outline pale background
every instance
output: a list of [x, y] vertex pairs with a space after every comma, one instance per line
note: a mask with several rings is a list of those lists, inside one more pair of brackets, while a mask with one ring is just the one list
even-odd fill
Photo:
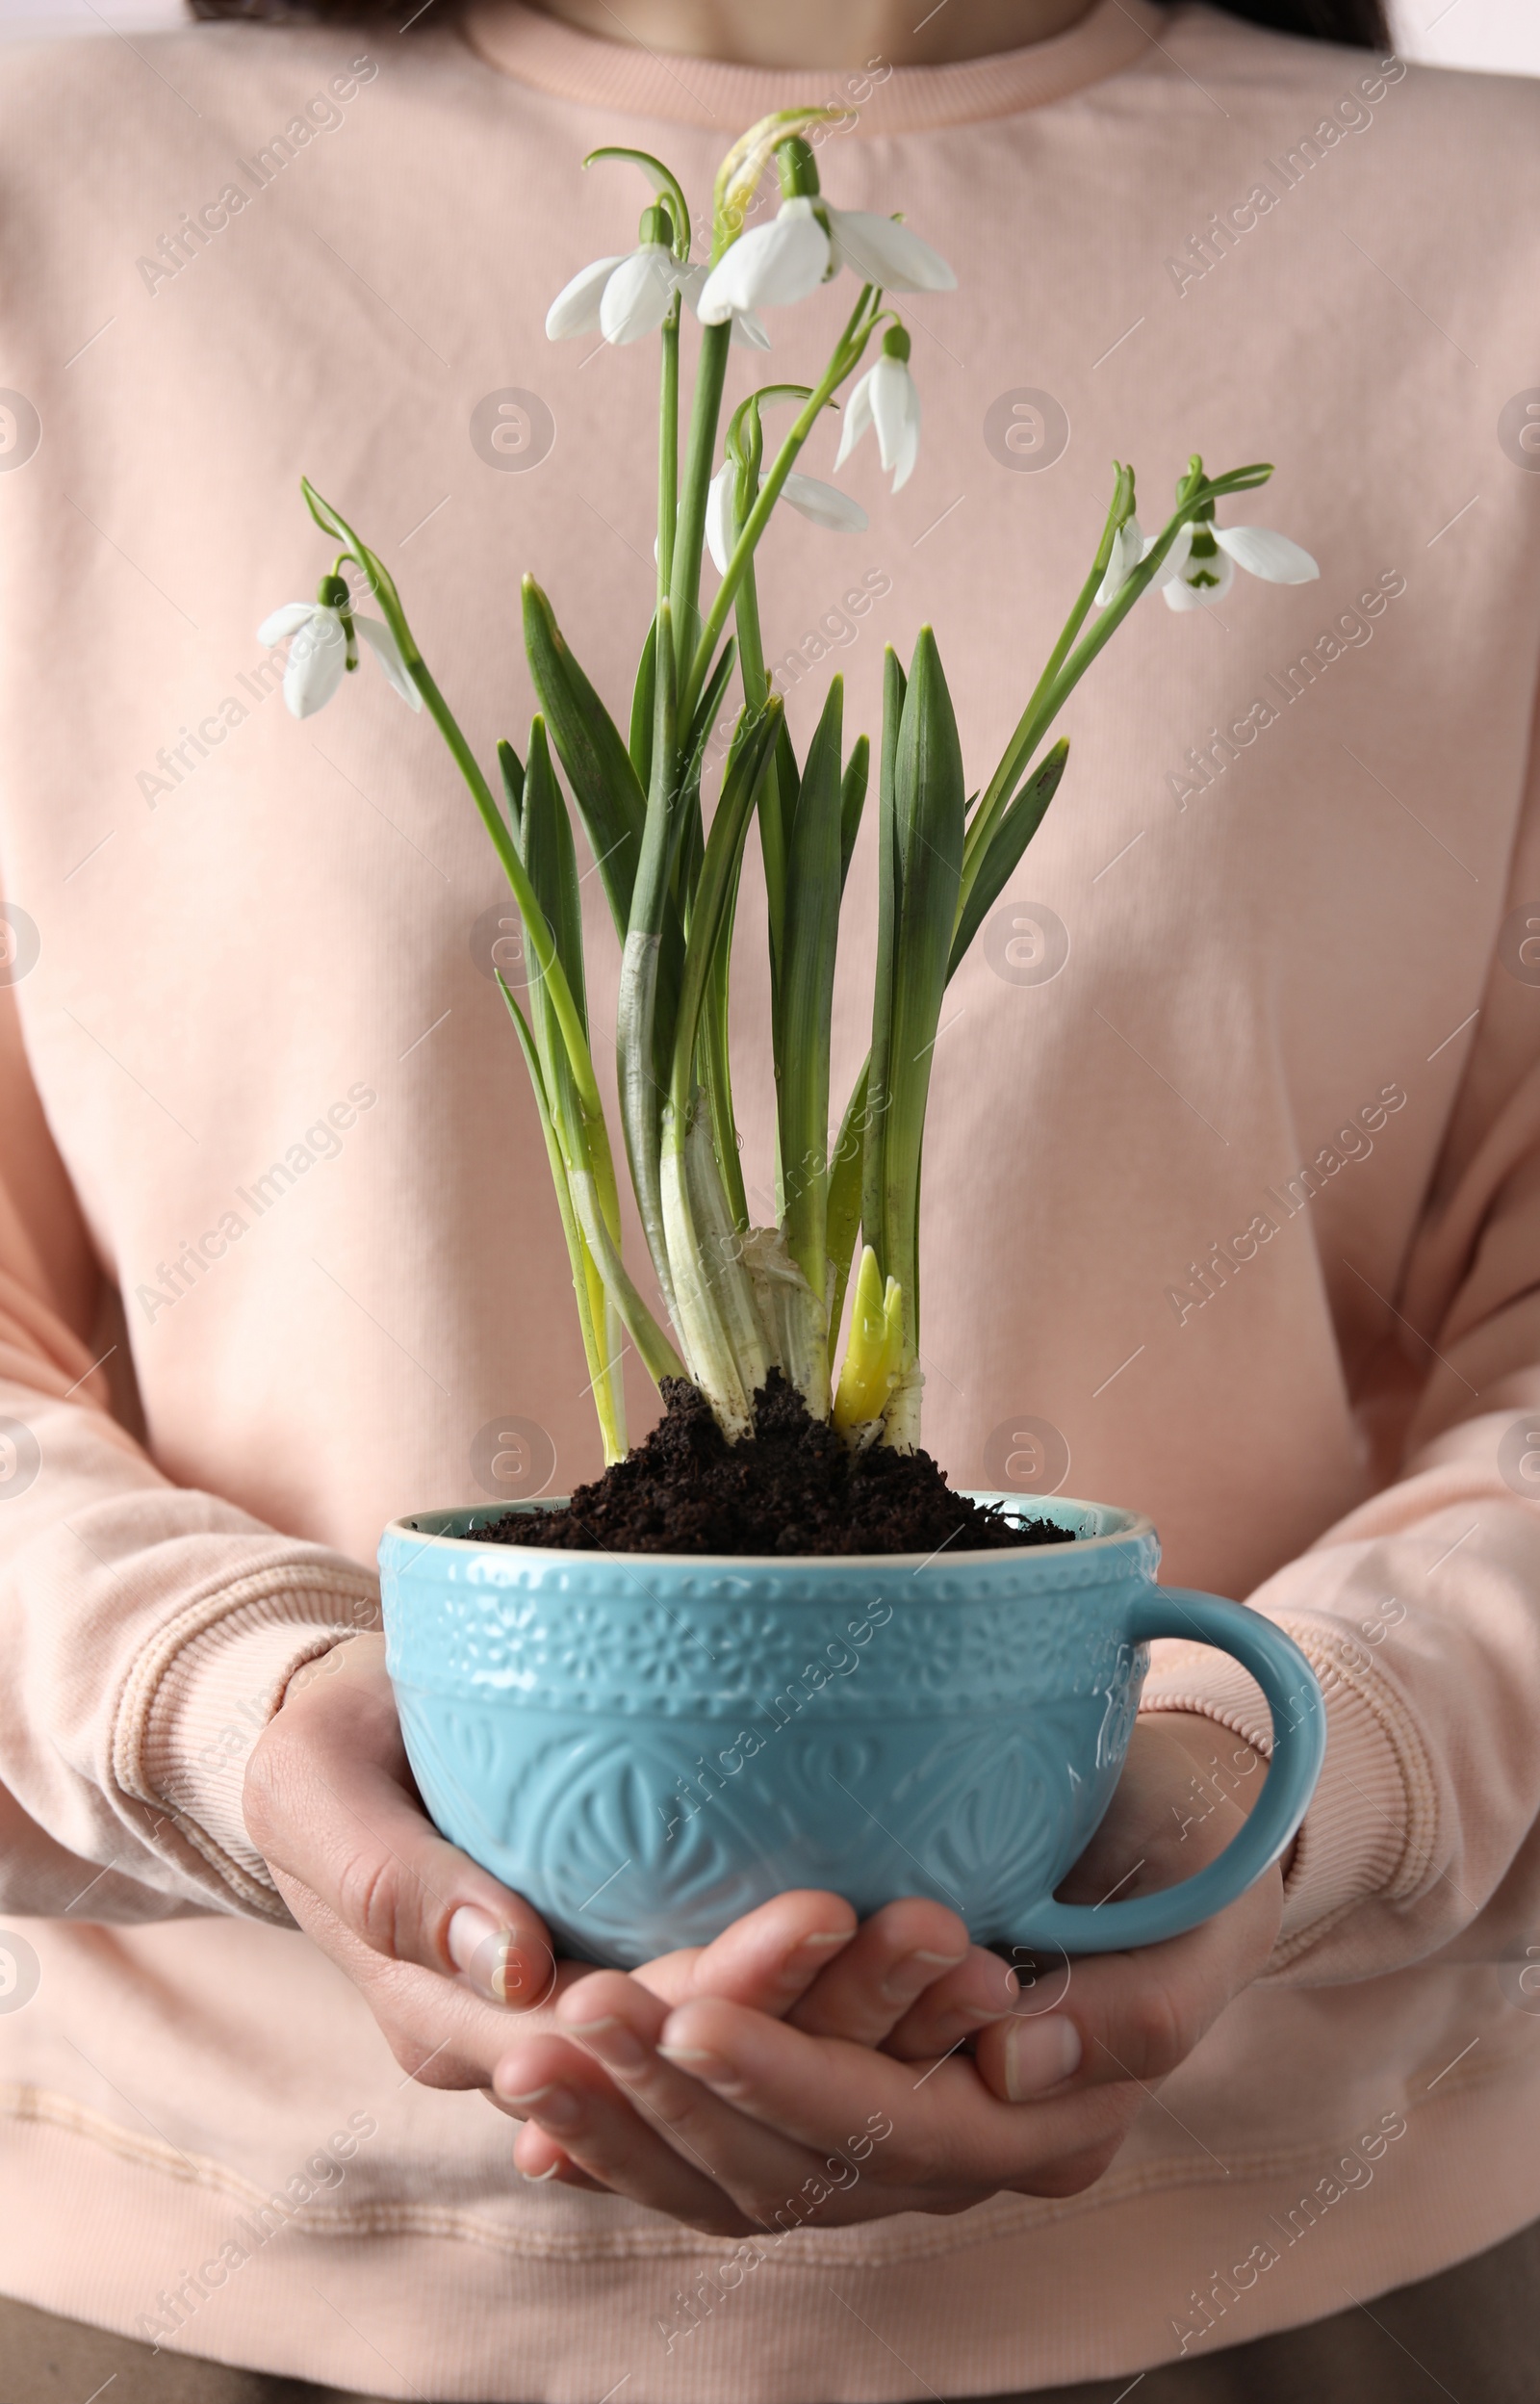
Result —
[[[1501, 71], [1540, 73], [1540, 0], [1390, 0], [1400, 54], [1441, 65]], [[180, 0], [0, 0], [0, 39], [52, 33], [123, 37], [186, 22]]]

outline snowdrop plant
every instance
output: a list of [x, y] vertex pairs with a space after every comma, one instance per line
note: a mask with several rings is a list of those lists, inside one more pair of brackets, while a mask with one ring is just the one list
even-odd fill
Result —
[[[951, 268], [900, 220], [834, 209], [823, 197], [808, 131], [827, 111], [780, 112], [748, 129], [718, 169], [706, 259], [694, 261], [686, 198], [667, 166], [641, 150], [595, 152], [641, 168], [652, 190], [636, 247], [583, 268], [552, 303], [548, 333], [659, 342], [656, 585], [624, 732], [578, 663], [543, 588], [525, 578], [522, 630], [539, 707], [522, 754], [500, 742], [495, 773], [482, 767], [423, 656], [389, 571], [336, 508], [305, 482], [311, 514], [340, 547], [314, 605], [292, 605], [263, 630], [295, 634], [286, 689], [296, 715], [321, 705], [355, 662], [360, 633], [404, 697], [427, 709], [478, 809], [523, 919], [531, 969], [526, 1009], [499, 978], [531, 1082], [564, 1233], [606, 1461], [628, 1450], [621, 1360], [632, 1347], [655, 1380], [691, 1379], [732, 1441], [752, 1432], [756, 1396], [775, 1369], [853, 1444], [916, 1445], [919, 1432], [919, 1245], [922, 1135], [943, 994], [1041, 821], [1065, 771], [1068, 744], [1048, 739], [1063, 706], [1124, 618], [1152, 586], [1208, 592], [1226, 564], [1290, 582], [1315, 566], [1281, 536], [1214, 527], [1216, 503], [1268, 479], [1266, 464], [1212, 478], [1192, 458], [1164, 529], [1146, 540], [1135, 518], [1134, 476], [1122, 465], [1086, 580], [992, 775], [970, 797], [953, 708], [934, 634], [922, 626], [907, 671], [888, 651], [875, 779], [867, 737], [847, 743], [838, 676], [800, 759], [766, 671], [754, 562], [782, 502], [825, 529], [863, 527], [860, 505], [797, 463], [844, 393], [839, 466], [870, 429], [896, 491], [915, 469], [921, 422], [907, 332], [890, 294], [951, 288]], [[765, 877], [776, 1110], [775, 1223], [753, 1224], [742, 1176], [729, 1057], [730, 972], [744, 849], [756, 823]], [[831, 1027], [842, 894], [874, 781], [879, 930], [869, 1053], [832, 1134]], [[589, 1022], [574, 811], [602, 881], [622, 954], [614, 1052], [621, 1143], [649, 1256], [650, 1278], [625, 1257], [616, 1157]], [[761, 385], [723, 419], [730, 344], [766, 342], [758, 311], [788, 308], [844, 270], [856, 276], [856, 297], [816, 379]], [[714, 807], [705, 804], [705, 763], [718, 719], [735, 712]], [[745, 232], [749, 203], [774, 161], [783, 199], [775, 220]], [[681, 318], [700, 319], [687, 412], [681, 392]], [[345, 569], [378, 601], [382, 627], [354, 614]], [[790, 408], [790, 423], [772, 444], [766, 417]], [[850, 1330], [836, 1376], [834, 1359], [848, 1298]]]

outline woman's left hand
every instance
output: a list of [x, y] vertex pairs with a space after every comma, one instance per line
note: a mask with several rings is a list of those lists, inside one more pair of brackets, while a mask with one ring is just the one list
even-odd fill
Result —
[[[1276, 1937], [1283, 1881], [1276, 1866], [1233, 1905], [1190, 1934], [1135, 1952], [1043, 1963], [1023, 1994], [1002, 1960], [998, 2000], [972, 1993], [968, 2014], [951, 2013], [944, 1970], [910, 2003], [887, 1997], [894, 1947], [876, 1933], [895, 1913], [937, 1907], [896, 1903], [868, 1923], [783, 2018], [702, 1990], [694, 1961], [680, 1956], [678, 1980], [598, 1971], [573, 1984], [555, 2009], [561, 2035], [513, 2036], [495, 2075], [496, 2101], [526, 2124], [514, 2151], [521, 2171], [616, 2192], [717, 2236], [860, 2221], [905, 2211], [958, 2212], [1003, 2189], [1052, 2197], [1079, 2192], [1106, 2171], [1154, 2082], [1177, 2067], [1222, 2010], [1264, 1968]], [[1108, 1819], [1062, 1892], [1071, 1900], [1150, 1891], [1187, 1875], [1223, 1848], [1263, 1781], [1256, 1759], [1209, 1720], [1173, 1714], [1140, 1720]], [[978, 1986], [978, 1951], [956, 1975]]]

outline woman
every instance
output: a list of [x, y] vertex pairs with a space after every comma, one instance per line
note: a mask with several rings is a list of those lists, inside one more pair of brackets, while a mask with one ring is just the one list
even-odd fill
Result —
[[[944, 12], [597, 0], [441, 2], [411, 24], [216, 25], [18, 58], [5, 91], [7, 679], [3, 1463], [6, 2220], [7, 2396], [575, 2398], [1148, 2397], [1520, 2396], [1536, 2287], [1540, 2174], [1524, 2133], [1540, 2069], [1524, 1962], [1540, 1942], [1540, 1530], [1528, 1409], [1540, 1405], [1533, 932], [1540, 836], [1527, 767], [1537, 650], [1531, 276], [1536, 93], [1405, 69], [1368, 0], [1216, 12], [1129, 0], [954, 0]], [[834, 649], [869, 725], [883, 643], [934, 619], [971, 758], [1010, 724], [1100, 523], [1110, 455], [1135, 455], [1152, 513], [1189, 452], [1278, 462], [1264, 512], [1320, 558], [1320, 586], [1235, 590], [1208, 612], [1143, 611], [1075, 709], [1072, 777], [1014, 889], [1063, 974], [966, 969], [931, 1123], [929, 1440], [960, 1480], [1037, 1437], [1061, 1482], [1152, 1511], [1170, 1575], [1249, 1597], [1306, 1646], [1327, 1693], [1327, 1769], [1290, 1861], [1207, 1927], [1168, 1946], [1014, 1979], [939, 1906], [901, 1901], [860, 1929], [837, 1897], [800, 1894], [634, 1978], [551, 1968], [538, 1920], [429, 1829], [409, 1789], [364, 1563], [399, 1509], [475, 1489], [511, 1419], [562, 1488], [596, 1465], [537, 1129], [487, 964], [501, 901], [476, 825], [382, 685], [296, 728], [254, 626], [325, 566], [293, 494], [303, 468], [382, 549], [482, 749], [527, 712], [509, 596], [526, 563], [544, 577], [604, 690], [619, 694], [653, 573], [635, 427], [651, 400], [648, 349], [547, 349], [544, 311], [578, 267], [626, 246], [636, 191], [577, 162], [601, 142], [662, 149], [696, 193], [745, 123], [808, 98], [858, 113], [819, 152], [836, 204], [903, 211], [960, 274], [911, 313], [926, 437], [902, 495], [851, 460], [872, 527], [838, 549], [780, 530], [762, 565], [762, 611], [788, 695]], [[1169, 1647], [1080, 1892], [1166, 1883], [1219, 1849], [1260, 1781], [1266, 1716], [1233, 1665]], [[744, 1081], [745, 1157], [763, 1158], [770, 1097]]]

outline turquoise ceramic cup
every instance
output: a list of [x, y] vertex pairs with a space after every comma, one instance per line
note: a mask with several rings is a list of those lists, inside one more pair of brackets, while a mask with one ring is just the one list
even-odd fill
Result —
[[[911, 1557], [742, 1559], [577, 1553], [469, 1541], [504, 1508], [430, 1512], [393, 1523], [380, 1542], [387, 1657], [411, 1764], [426, 1807], [442, 1831], [540, 1911], [563, 1952], [628, 1968], [674, 1948], [706, 1943], [732, 1920], [788, 1887], [835, 1890], [863, 1916], [899, 1896], [930, 1895], [957, 1909], [978, 1943], [1085, 1954], [1152, 1944], [1191, 1928], [1233, 1900], [1277, 1858], [1301, 1822], [1324, 1753], [1324, 1714], [1311, 1667], [1286, 1634], [1236, 1602], [1157, 1584], [1159, 1541], [1148, 1518], [1092, 1503], [981, 1494], [1079, 1539], [1015, 1551]], [[1055, 1901], [1053, 1891], [1098, 1825], [1119, 1775], [1154, 1637], [1192, 1638], [1234, 1655], [1257, 1679], [1272, 1716], [1273, 1752], [1260, 1799], [1224, 1852], [1177, 1886], [1091, 1907]]]

